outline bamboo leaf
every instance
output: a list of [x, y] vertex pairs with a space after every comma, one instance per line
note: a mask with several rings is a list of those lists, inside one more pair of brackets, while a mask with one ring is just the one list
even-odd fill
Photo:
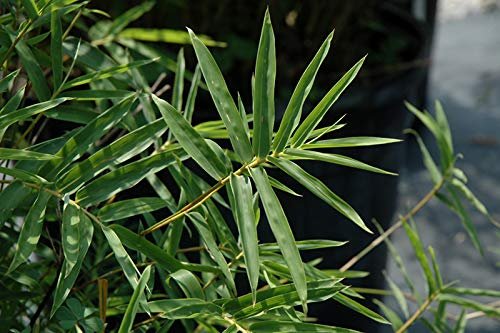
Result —
[[417, 232], [404, 220], [403, 226], [405, 230], [415, 252], [417, 258], [422, 269], [428, 285], [428, 294], [431, 294], [438, 289], [437, 288], [436, 282], [432, 273], [431, 267], [424, 249], [424, 247]]
[[[408, 306], [406, 299], [402, 291], [396, 283], [384, 272], [384, 275], [393, 294], [393, 295], [398, 303], [399, 306], [403, 312], [405, 318], [408, 318], [409, 315]], [[393, 322], [392, 319], [391, 322]]]
[[92, 240], [93, 228], [92, 224], [88, 217], [79, 209], [70, 204], [68, 204], [64, 210], [62, 220], [62, 229], [61, 234], [62, 244], [65, 261], [65, 274], [62, 278], [66, 279], [81, 257], [80, 253], [82, 249], [86, 252]]
[[64, 92], [59, 95], [62, 97], [68, 97], [79, 101], [83, 101], [105, 99], [121, 99], [119, 100], [125, 99], [131, 97], [134, 93], [133, 91], [114, 89], [116, 90], [96, 90], [73, 90]]
[[361, 147], [377, 145], [381, 145], [401, 142], [403, 140], [389, 138], [373, 137], [347, 137], [345, 138], [339, 138], [323, 140], [317, 141], [313, 143], [306, 143], [300, 147], [303, 149], [334, 148], [357, 147]]
[[12, 168], [0, 167], [0, 174], [3, 174], [8, 175], [20, 180], [31, 183], [40, 184], [49, 184], [49, 182], [45, 179], [41, 177], [36, 174], [29, 172], [16, 168]]
[[172, 106], [179, 111], [183, 110], [182, 105], [183, 99], [184, 83], [185, 61], [183, 48], [181, 48], [178, 54], [177, 59], [177, 64], [176, 73], [174, 81], [172, 101]]
[[39, 16], [39, 11], [37, 6], [34, 0], [22, 0], [22, 3], [25, 10], [28, 15], [29, 18], [33, 20], [37, 19]]
[[487, 209], [484, 205], [474, 194], [463, 182], [456, 178], [455, 178], [451, 180], [451, 184], [473, 205], [476, 209], [478, 211], [482, 214], [487, 217], [491, 217], [490, 216]]
[[[189, 44], [191, 43], [189, 34], [186, 32], [181, 30], [165, 29], [134, 28], [128, 28], [119, 33], [117, 37], [124, 38], [129, 38], [134, 40], [138, 40], [152, 42], [162, 42], [174, 44]], [[223, 47], [227, 46], [227, 43], [215, 40], [210, 37], [211, 36], [201, 35], [196, 36], [208, 47]]]
[[[70, 264], [66, 256], [67, 251], [65, 248], [65, 261], [63, 262], [63, 266], [58, 278], [56, 289], [54, 293], [54, 302], [51, 311], [51, 317], [55, 314], [58, 308], [62, 305], [69, 294], [79, 274], [85, 257], [87, 253], [92, 240], [94, 229], [92, 223], [86, 215], [80, 210], [68, 204], [64, 213], [67, 214], [72, 213], [76, 215], [78, 220], [78, 224], [81, 224], [78, 231], [79, 233], [79, 242], [75, 244], [77, 248], [72, 246], [75, 252], [71, 251], [70, 260], [76, 259]], [[68, 213], [66, 211], [70, 207], [72, 207]], [[63, 237], [63, 247], [65, 241]], [[63, 226], [63, 232], [65, 227]]]
[[70, 81], [65, 83], [60, 87], [60, 92], [74, 87], [109, 78], [114, 76], [120, 74], [128, 72], [132, 69], [147, 65], [157, 61], [157, 59], [153, 59], [151, 60], [142, 60], [136, 61], [121, 65], [111, 67], [96, 71], [93, 71], [87, 74], [78, 77]]
[[[299, 250], [312, 250], [342, 246], [348, 243], [348, 242], [335, 241], [331, 240], [306, 240], [302, 241], [295, 241], [296, 245]], [[275, 243], [267, 243], [259, 245], [260, 251], [279, 251], [279, 246]]]
[[298, 197], [302, 197], [302, 195], [296, 192], [276, 179], [269, 176], [269, 180], [272, 186], [273, 187], [280, 190], [290, 194]]
[[38, 194], [36, 200], [29, 210], [22, 227], [16, 245], [16, 249], [14, 257], [9, 267], [7, 274], [13, 271], [20, 265], [28, 260], [28, 258], [35, 249], [37, 245], [42, 232], [46, 207], [51, 196], [48, 192], [41, 190]]
[[139, 303], [140, 297], [143, 293], [150, 276], [151, 266], [147, 266], [144, 270], [136, 287], [135, 288], [122, 320], [118, 332], [121, 333], [127, 333], [131, 331], [134, 320], [139, 307]]
[[453, 329], [453, 333], [465, 333], [465, 329], [467, 324], [467, 315], [466, 317], [467, 312], [464, 310], [462, 310], [455, 326]]
[[345, 328], [336, 327], [317, 324], [312, 323], [279, 321], [261, 321], [250, 324], [249, 328], [251, 332], [260, 333], [266, 333], [285, 332], [289, 333], [298, 332], [304, 332], [327, 333], [359, 333], [359, 331], [349, 329]]
[[2, 93], [8, 90], [10, 85], [11, 85], [19, 73], [20, 71], [20, 69], [18, 69], [10, 73], [1, 79], [0, 80], [0, 93]]
[[189, 155], [210, 175], [215, 179], [219, 180], [227, 175], [229, 171], [226, 168], [224, 164], [206, 142], [193, 128], [181, 114], [167, 102], [153, 95], [153, 100], [162, 114], [165, 121], [179, 143]]
[[32, 116], [49, 110], [70, 99], [71, 98], [58, 98], [45, 102], [43, 102], [26, 107], [9, 113], [3, 114], [0, 117], [0, 129], [6, 128], [12, 124], [22, 120], [24, 120]]
[[222, 316], [222, 309], [218, 306], [210, 302], [205, 301], [201, 299], [191, 298], [186, 298], [182, 299], [167, 299], [149, 302], [148, 305], [152, 313], [161, 313], [163, 317], [173, 320], [178, 319], [186, 319], [195, 318], [206, 315], [218, 316]]
[[228, 286], [235, 295], [236, 293], [236, 288], [233, 277], [229, 269], [229, 267], [225, 259], [220, 250], [212, 233], [201, 214], [195, 212], [188, 214], [188, 216], [195, 226], [203, 242], [206, 247], [212, 258], [217, 264], [222, 272], [224, 276]]
[[403, 322], [396, 312], [391, 309], [382, 302], [377, 299], [373, 299], [374, 303], [378, 305], [380, 309], [391, 324], [392, 327], [394, 331], [397, 331], [403, 324]]
[[371, 319], [383, 324], [390, 324], [386, 319], [377, 313], [364, 306], [343, 294], [339, 293], [335, 295], [334, 294], [333, 299], [343, 305], [348, 307], [361, 314]]
[[138, 19], [143, 15], [151, 10], [155, 6], [155, 1], [144, 1], [139, 5], [131, 8], [121, 15], [116, 18], [112, 23], [108, 31], [108, 35], [115, 35], [122, 31], [126, 27], [132, 22]]
[[210, 52], [200, 39], [190, 30], [188, 30], [190, 35], [193, 46], [206, 83], [217, 110], [228, 131], [231, 143], [235, 151], [243, 162], [249, 162], [253, 156], [251, 146], [245, 131], [242, 119], [235, 104], [233, 99], [230, 94], [221, 72]]
[[298, 149], [290, 148], [285, 150], [285, 154], [295, 157], [312, 160], [325, 162], [332, 163], [349, 167], [383, 174], [390, 175], [398, 175], [395, 173], [389, 172], [369, 165], [359, 161], [339, 154], [323, 153], [314, 151]]
[[290, 137], [297, 126], [298, 126], [301, 116], [303, 105], [313, 85], [317, 73], [330, 48], [331, 41], [333, 37], [333, 30], [325, 40], [308, 66], [302, 75], [291, 97], [278, 130], [274, 139], [272, 148], [274, 152], [281, 152], [289, 142]]
[[359, 61], [335, 84], [306, 118], [302, 123], [294, 134], [291, 140], [291, 147], [300, 147], [306, 141], [310, 134], [320, 122], [326, 113], [340, 96], [342, 93], [354, 79], [359, 71], [366, 57], [366, 56]]
[[255, 213], [253, 207], [253, 199], [252, 186], [249, 180], [246, 176], [238, 176], [231, 174], [230, 184], [234, 201], [233, 212], [241, 239], [243, 250], [245, 263], [247, 267], [247, 273], [251, 289], [254, 296], [258, 286], [259, 274], [259, 254], [257, 230], [255, 220]]
[[289, 175], [313, 193], [360, 227], [367, 232], [372, 233], [364, 223], [362, 219], [352, 207], [342, 199], [331, 191], [324, 183], [308, 173], [293, 162], [288, 160], [269, 157], [269, 161]]
[[105, 206], [99, 210], [98, 215], [99, 219], [103, 222], [107, 222], [114, 221], [129, 217], [134, 216], [164, 208], [166, 205], [166, 201], [159, 198], [151, 197], [145, 197], [141, 198], [137, 198], [125, 200], [109, 204]]
[[255, 73], [255, 80], [253, 98], [254, 131], [253, 140], [253, 151], [256, 156], [262, 158], [268, 155], [270, 148], [275, 116], [274, 96], [276, 69], [276, 55], [274, 34], [270, 17], [269, 10], [266, 10], [261, 33], [256, 62]]
[[[34, 91], [39, 101], [43, 102], [49, 100], [51, 94], [49, 89], [43, 72], [32, 51], [28, 45], [26, 44], [24, 40], [19, 40], [16, 45], [15, 48], [23, 66], [27, 73], [32, 85]], [[14, 42], [15, 38], [12, 34], [9, 34], [12, 42]]]
[[201, 71], [199, 65], [197, 65], [194, 72], [190, 88], [186, 102], [186, 108], [185, 106], [184, 116], [189, 123], [193, 122], [192, 121], [192, 117], [194, 112], [195, 104], [197, 93], [201, 78]]
[[54, 155], [36, 152], [23, 149], [0, 148], [0, 160], [49, 160], [57, 157]]
[[264, 169], [260, 168], [250, 169], [250, 173], [254, 181], [259, 194], [267, 216], [269, 224], [280, 248], [284, 258], [289, 268], [300, 300], [305, 312], [307, 312], [307, 286], [303, 263], [296, 245], [295, 240], [282, 207], [276, 195], [273, 190], [266, 173]]
[[68, 172], [61, 176], [56, 183], [57, 187], [66, 192], [71, 192], [80, 185], [96, 176], [108, 167], [117, 164], [122, 163], [144, 151], [158, 138], [166, 131], [166, 125], [162, 119], [160, 119], [137, 129], [121, 137], [107, 146], [97, 151], [87, 159], [73, 165]]
[[435, 185], [439, 182], [442, 178], [441, 172], [434, 161], [425, 144], [422, 139], [418, 133], [412, 130], [408, 130], [407, 132], [413, 134], [415, 137], [419, 146], [422, 156], [423, 162], [425, 166], [428, 171], [431, 178]]
[[167, 283], [170, 283], [170, 281], [175, 280], [184, 293], [188, 298], [196, 298], [205, 300], [205, 295], [203, 290], [199, 283], [198, 279], [194, 274], [189, 271], [185, 269], [180, 269], [171, 274], [167, 280]]
[[60, 13], [62, 12], [53, 9], [51, 12], [51, 21], [50, 25], [51, 39], [50, 53], [52, 62], [52, 71], [53, 79], [54, 91], [57, 91], [62, 81], [63, 73], [62, 43], [62, 27]]
[[159, 154], [149, 156], [114, 170], [94, 180], [82, 188], [77, 192], [76, 199], [81, 205], [85, 206], [103, 201], [121, 191], [132, 187], [150, 174], [155, 173], [167, 167], [176, 163], [178, 159], [183, 160], [187, 158], [187, 154], [176, 146]]
[[458, 305], [463, 307], [472, 309], [474, 310], [483, 312], [486, 316], [499, 318], [500, 314], [500, 308], [487, 305], [481, 303], [476, 301], [454, 295], [446, 294], [439, 294], [438, 297], [439, 300], [444, 301]]
[[160, 247], [150, 242], [143, 237], [120, 225], [113, 224], [109, 228], [114, 231], [121, 241], [126, 247], [139, 252], [155, 261], [161, 268], [170, 273], [181, 269], [185, 269], [190, 271], [218, 273], [221, 271], [215, 267], [195, 264], [184, 263], [179, 261]]

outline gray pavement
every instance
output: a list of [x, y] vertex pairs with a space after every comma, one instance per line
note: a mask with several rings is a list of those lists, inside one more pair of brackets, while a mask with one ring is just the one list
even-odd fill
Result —
[[[469, 186], [484, 203], [496, 220], [500, 222], [500, 10], [487, 12], [476, 12], [461, 18], [451, 15], [452, 19], [442, 19], [446, 14], [441, 13], [436, 35], [429, 96], [430, 102], [437, 98], [441, 101], [449, 118], [453, 133], [456, 150], [465, 156], [458, 165], [469, 177]], [[500, 290], [500, 229], [496, 229], [483, 217], [475, 212], [471, 214], [486, 252], [483, 258], [475, 251], [456, 216], [443, 205], [434, 199], [416, 218], [416, 223], [425, 243], [434, 247], [446, 282], [458, 280], [461, 286], [493, 289]], [[406, 166], [401, 175], [399, 210], [402, 214], [415, 204], [432, 186], [420, 160], [418, 149], [415, 145], [409, 143]], [[419, 277], [421, 272], [404, 232], [399, 231], [392, 238], [407, 263], [410, 276]], [[468, 332], [500, 332], [500, 321], [482, 317], [470, 320]], [[392, 260], [388, 269], [390, 275], [401, 285], [405, 284]], [[428, 332], [425, 328], [417, 325], [409, 332]], [[386, 302], [396, 309], [397, 305], [388, 298]]]

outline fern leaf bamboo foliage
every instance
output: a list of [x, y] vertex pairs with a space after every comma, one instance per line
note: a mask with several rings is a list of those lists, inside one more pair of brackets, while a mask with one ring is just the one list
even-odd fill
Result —
[[[399, 140], [369, 137], [340, 138], [333, 136], [342, 123], [319, 129], [322, 118], [357, 75], [364, 59], [358, 60], [311, 111], [303, 109], [317, 73], [330, 48], [333, 32], [328, 36], [298, 82], [280, 124], [275, 121], [276, 48], [270, 14], [265, 12], [257, 54], [251, 101], [235, 100], [209, 48], [225, 45], [189, 30], [185, 32], [127, 28], [132, 22], [154, 7], [154, 2], [147, 1], [112, 20], [105, 13], [88, 7], [88, 2], [32, 0], [16, 3], [3, 0], [0, 18], [0, 109], [1, 165], [0, 218], [2, 293], [0, 326], [14, 332], [32, 329], [47, 332], [79, 331], [93, 332], [166, 331], [209, 332], [355, 332], [347, 328], [337, 328], [309, 322], [307, 315], [308, 304], [323, 301], [336, 302], [401, 332], [421, 318], [437, 329], [451, 327], [445, 305], [451, 302], [465, 308], [456, 324], [458, 333], [468, 319], [467, 309], [480, 310], [487, 316], [500, 317], [498, 308], [469, 299], [467, 295], [499, 297], [498, 291], [461, 288], [443, 283], [434, 252], [424, 247], [410, 219], [435, 195], [459, 215], [474, 245], [482, 251], [474, 226], [462, 202], [466, 200], [490, 219], [487, 210], [467, 187], [465, 175], [457, 167], [449, 128], [440, 104], [436, 108], [436, 117], [407, 105], [437, 139], [441, 159], [438, 167], [417, 135], [426, 164], [435, 186], [428, 195], [389, 230], [374, 238], [374, 243], [338, 270], [321, 270], [301, 259], [300, 251], [342, 246], [347, 242], [334, 240], [296, 240], [276, 191], [298, 194], [268, 174], [269, 168], [277, 168], [360, 227], [360, 232], [373, 232], [348, 203], [299, 165], [308, 159], [394, 176], [389, 172], [342, 155], [320, 151], [325, 148], [356, 147], [395, 143]], [[347, 277], [363, 276], [363, 272], [349, 271], [350, 267], [402, 225], [410, 238], [430, 289], [427, 298], [411, 297], [419, 304], [416, 314], [409, 314], [406, 295], [392, 282], [388, 293], [394, 295], [404, 310], [404, 319], [381, 303], [381, 315], [356, 300], [361, 294], [343, 280]], [[175, 59], [143, 41], [157, 41], [192, 44], [198, 64], [192, 73], [186, 67], [183, 48]], [[197, 95], [209, 92], [220, 120], [192, 124]], [[258, 223], [268, 223], [277, 243], [259, 243]], [[65, 130], [47, 139], [44, 129], [64, 125]], [[433, 304], [438, 306], [433, 323], [423, 316]], [[137, 195], [137, 185], [151, 188], [149, 196]], [[171, 77], [172, 93], [163, 88]], [[240, 275], [246, 275], [248, 288], [241, 284]], [[150, 72], [162, 74], [152, 79]], [[193, 246], [183, 247], [187, 239]]]

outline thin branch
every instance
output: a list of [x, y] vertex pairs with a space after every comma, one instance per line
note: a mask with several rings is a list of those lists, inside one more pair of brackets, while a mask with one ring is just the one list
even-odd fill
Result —
[[439, 294], [440, 290], [438, 290], [430, 295], [422, 304], [412, 315], [396, 332], [397, 333], [402, 333], [406, 331], [426, 310], [431, 304], [434, 300]]

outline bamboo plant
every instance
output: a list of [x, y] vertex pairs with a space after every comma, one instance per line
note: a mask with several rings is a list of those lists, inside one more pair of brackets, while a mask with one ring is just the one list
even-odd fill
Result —
[[[412, 219], [433, 197], [439, 199], [457, 213], [477, 250], [483, 250], [464, 203], [468, 201], [489, 219], [488, 211], [466, 186], [467, 178], [457, 165], [451, 133], [440, 103], [436, 104], [435, 117], [408, 104], [408, 108], [431, 131], [439, 149], [440, 163], [435, 163], [419, 135], [415, 133], [434, 187], [409, 211], [343, 266], [324, 271], [301, 259], [300, 251], [343, 246], [346, 240], [296, 240], [276, 191], [295, 192], [268, 174], [270, 168], [280, 170], [359, 226], [359, 232], [374, 233], [349, 204], [300, 166], [302, 161], [317, 161], [386, 174], [390, 177], [392, 173], [339, 154], [323, 151], [330, 148], [357, 147], [397, 143], [397, 139], [369, 137], [337, 137], [335, 131], [346, 124], [320, 127], [321, 120], [359, 72], [365, 58], [354, 64], [311, 111], [303, 109], [318, 70], [329, 51], [333, 32], [325, 39], [294, 89], [281, 121], [276, 122], [274, 96], [276, 68], [275, 40], [269, 12], [264, 17], [252, 85], [252, 102], [233, 97], [207, 45], [217, 47], [223, 44], [189, 32], [141, 29], [141, 35], [127, 26], [155, 5], [149, 0], [111, 21], [103, 12], [89, 8], [87, 1], [65, 0], [2, 1], [0, 36], [0, 107], [1, 165], [0, 218], [2, 294], [0, 326], [12, 332], [104, 332], [155, 331], [220, 332], [355, 332], [348, 328], [326, 326], [307, 318], [308, 304], [315, 302], [337, 302], [376, 321], [392, 326], [395, 332], [404, 332], [419, 320], [435, 332], [463, 332], [468, 318], [480, 315], [500, 317], [499, 303], [485, 304], [466, 296], [500, 297], [499, 291], [459, 287], [440, 275], [437, 253], [423, 245]], [[360, 275], [351, 268], [376, 246], [385, 242], [394, 255], [409, 286], [398, 286], [389, 279], [388, 290], [363, 290], [350, 287], [345, 278]], [[419, 295], [388, 237], [398, 229], [406, 230], [428, 286], [426, 295]], [[198, 62], [193, 72], [187, 70], [182, 48], [176, 59], [142, 41], [158, 40], [192, 45]], [[193, 124], [197, 95], [209, 92], [220, 120]], [[361, 304], [359, 298], [371, 292], [395, 297], [402, 309], [392, 310], [379, 301], [380, 314]], [[277, 243], [259, 243], [258, 223], [268, 223]], [[458, 317], [448, 313], [446, 304], [454, 304], [463, 309]], [[139, 186], [151, 188], [149, 197], [141, 194]], [[149, 74], [159, 70], [169, 74], [151, 78]], [[186, 239], [197, 243], [193, 247], [182, 247]], [[242, 285], [236, 276], [246, 275], [247, 285]], [[171, 87], [164, 83], [174, 73]]]

